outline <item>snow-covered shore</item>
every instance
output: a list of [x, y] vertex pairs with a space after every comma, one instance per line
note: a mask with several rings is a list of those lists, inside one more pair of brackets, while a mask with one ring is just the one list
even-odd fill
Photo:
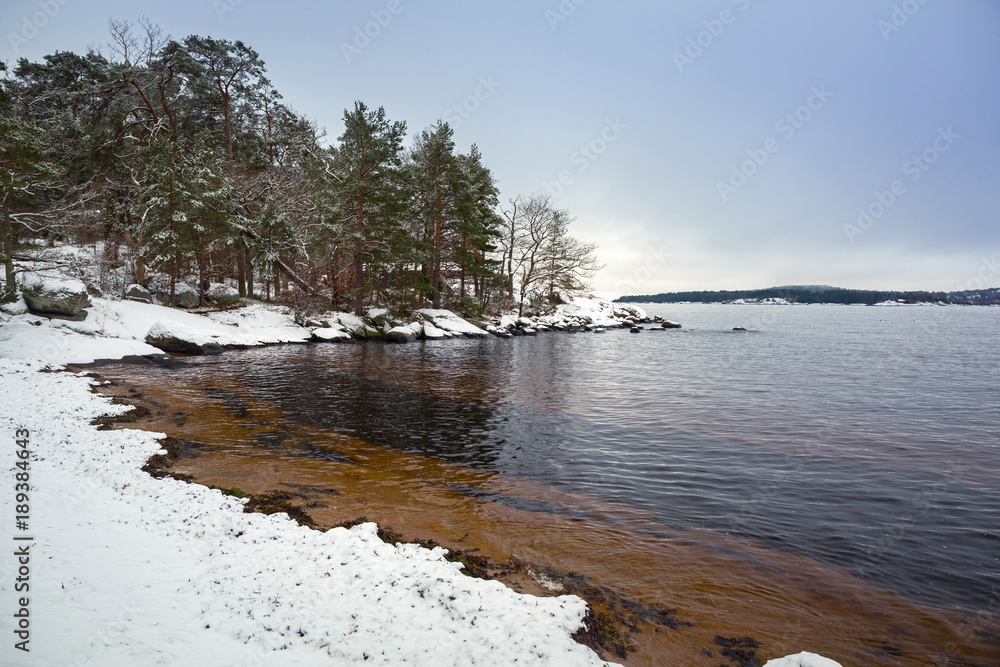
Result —
[[[586, 612], [586, 604], [577, 597], [540, 598], [518, 594], [499, 583], [466, 577], [438, 551], [411, 545], [387, 546], [376, 536], [374, 523], [322, 532], [299, 526], [283, 515], [244, 514], [241, 501], [200, 485], [150, 477], [139, 469], [160, 447], [155, 434], [136, 431], [98, 431], [88, 422], [98, 416], [128, 409], [89, 392], [90, 380], [65, 373], [40, 373], [40, 362], [0, 359], [0, 421], [5, 442], [13, 443], [17, 428], [31, 432], [31, 597], [32, 625], [30, 664], [173, 665], [293, 664], [310, 665], [354, 664], [481, 665], [521, 664], [605, 665], [594, 652], [570, 639]], [[16, 563], [7, 555], [0, 583], [9, 602]], [[26, 664], [10, 642], [4, 642], [0, 659], [3, 664]], [[14, 447], [5, 447], [5, 472], [14, 479]], [[12, 507], [13, 483], [1, 485], [5, 507]]]

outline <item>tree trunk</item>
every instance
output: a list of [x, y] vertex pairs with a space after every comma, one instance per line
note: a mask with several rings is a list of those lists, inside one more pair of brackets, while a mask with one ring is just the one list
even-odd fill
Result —
[[244, 244], [241, 238], [236, 245], [237, 273], [238, 287], [239, 297], [247, 297], [245, 275], [246, 275], [244, 245]]
[[9, 205], [6, 198], [3, 203], [2, 220], [2, 230], [0, 230], [0, 236], [2, 236], [2, 246], [3, 262], [5, 269], [5, 283], [4, 296], [13, 295], [16, 289], [15, 281], [16, 281], [15, 269], [13, 261], [14, 247], [14, 229], [10, 218]]
[[254, 297], [254, 275], [253, 256], [249, 244], [244, 243], [246, 277], [247, 287], [247, 295], [250, 299]]
[[356, 241], [354, 263], [356, 292], [354, 308], [355, 314], [359, 317], [363, 315], [364, 297], [363, 249], [363, 244], [360, 239]]
[[[204, 231], [201, 234], [200, 239], [198, 259], [199, 282], [199, 306], [203, 308], [206, 304], [206, 290], [205, 267], [205, 241], [206, 235]], [[204, 227], [204, 218], [203, 225]]]

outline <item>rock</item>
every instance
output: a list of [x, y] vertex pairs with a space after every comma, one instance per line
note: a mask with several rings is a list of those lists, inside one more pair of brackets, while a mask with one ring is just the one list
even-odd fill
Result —
[[593, 333], [600, 334], [606, 333], [606, 330], [603, 328], [595, 328], [593, 331]]
[[214, 304], [223, 307], [234, 306], [240, 303], [241, 298], [237, 289], [229, 285], [219, 283], [211, 284], [206, 293], [207, 298]]
[[389, 323], [389, 326], [387, 330], [392, 328], [389, 313], [387, 310], [373, 307], [368, 309], [366, 312], [367, 319], [377, 328], [382, 328]]
[[437, 339], [442, 339], [446, 337], [446, 332], [438, 328], [429, 322], [424, 322], [422, 326], [422, 337], [426, 339], [436, 340]]
[[533, 336], [537, 334], [536, 330], [530, 327], [526, 327], [522, 329], [523, 336], [524, 335], [529, 336]]
[[417, 338], [421, 331], [419, 323], [414, 323], [406, 326], [398, 326], [390, 328], [385, 335], [386, 342], [403, 343], [411, 342]]
[[382, 338], [382, 332], [370, 325], [360, 318], [350, 313], [335, 313], [330, 319], [330, 324], [336, 324], [356, 338], [360, 339], [375, 338]]
[[732, 330], [732, 331], [737, 332], [746, 332], [747, 330], [746, 328], [740, 327], [734, 327]]
[[665, 329], [675, 329], [683, 327], [681, 324], [667, 320], [661, 321], [661, 327]]
[[320, 321], [312, 318], [307, 318], [304, 323], [304, 326], [308, 328], [329, 328], [329, 323], [324, 321]]
[[148, 290], [141, 285], [137, 284], [131, 284], [126, 289], [124, 294], [125, 298], [131, 300], [149, 304], [153, 304], [153, 296]]
[[[187, 283], [179, 281], [175, 284], [174, 293], [173, 305], [185, 309], [195, 308], [199, 306], [200, 302], [200, 297], [198, 291]], [[169, 300], [169, 291], [165, 295]]]
[[312, 330], [312, 339], [318, 342], [346, 342], [355, 340], [351, 334], [338, 327], [330, 327], [327, 323], [327, 326], [318, 327]]
[[165, 320], [159, 320], [153, 325], [145, 336], [145, 342], [166, 352], [183, 354], [200, 355], [214, 355], [219, 354], [224, 350], [213, 338], [201, 332], [176, 322]]
[[76, 316], [86, 306], [91, 305], [86, 287], [82, 281], [51, 278], [32, 273], [27, 273], [22, 276], [22, 289], [23, 297], [28, 308], [33, 312], [44, 314], [48, 313], [69, 316]]
[[104, 296], [103, 292], [99, 286], [87, 282], [86, 287], [88, 295], [93, 297], [100, 298]]
[[636, 326], [632, 326], [630, 329], [630, 333], [636, 334], [641, 332], [641, 328]]
[[174, 286], [174, 297], [171, 301], [171, 292], [169, 282], [160, 281], [162, 287], [154, 286], [153, 292], [157, 299], [162, 303], [172, 305], [176, 307], [187, 309], [198, 307], [200, 300], [199, 293], [194, 287], [183, 281], [177, 281]]
[[417, 311], [416, 315], [426, 322], [430, 322], [433, 326], [451, 335], [464, 335], [470, 337], [484, 337], [488, 335], [486, 331], [467, 321], [450, 311], [438, 309], [423, 309]]
[[534, 327], [534, 322], [526, 317], [519, 317], [516, 321], [517, 326], [525, 329]]
[[22, 315], [27, 313], [30, 311], [22, 295], [16, 301], [0, 305], [0, 311], [1, 311], [9, 315]]

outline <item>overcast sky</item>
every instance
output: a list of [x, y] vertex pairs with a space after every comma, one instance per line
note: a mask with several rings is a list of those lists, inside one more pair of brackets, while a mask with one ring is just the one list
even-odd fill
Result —
[[652, 2], [596, 0], [507, 0], [486, 5], [455, 0], [266, 3], [261, 0], [174, 0], [170, 3], [133, 0], [5, 0], [0, 8], [0, 59], [38, 59], [57, 50], [83, 51], [106, 44], [108, 18], [136, 19], [144, 13], [176, 39], [194, 33], [244, 41], [261, 53], [272, 80], [289, 105], [338, 137], [343, 110], [357, 100], [385, 108], [390, 118], [406, 121], [411, 134], [443, 117], [452, 123], [460, 150], [476, 142], [497, 178], [504, 198], [547, 191], [576, 218], [575, 235], [597, 243], [605, 266], [594, 285], [604, 295], [700, 289], [752, 288], [783, 284], [829, 284], [856, 288], [955, 289], [1000, 284], [1000, 145], [1000, 3], [995, 0], [737, 0]]

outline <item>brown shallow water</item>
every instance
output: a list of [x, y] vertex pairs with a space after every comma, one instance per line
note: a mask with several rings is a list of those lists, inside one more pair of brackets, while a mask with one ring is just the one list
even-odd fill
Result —
[[[408, 537], [434, 540], [447, 547], [475, 551], [500, 563], [513, 556], [543, 570], [578, 573], [597, 586], [615, 590], [623, 599], [674, 609], [679, 628], [641, 621], [631, 637], [637, 648], [624, 662], [629, 665], [738, 665], [721, 653], [717, 638], [751, 637], [760, 643], [755, 656], [764, 660], [804, 650], [820, 653], [846, 665], [1000, 665], [996, 613], [973, 614], [924, 605], [806, 557], [792, 555], [706, 529], [669, 529], [644, 510], [470, 466], [379, 446], [354, 437], [293, 422], [276, 405], [254, 398], [253, 392], [229, 375], [191, 377], [184, 374], [145, 373], [141, 368], [121, 365], [98, 368], [99, 375], [117, 383], [106, 392], [131, 397], [153, 413], [133, 426], [200, 443], [174, 464], [174, 472], [193, 476], [198, 483], [253, 492], [288, 490], [320, 526], [330, 526], [363, 516]], [[547, 578], [541, 576], [512, 578], [507, 583], [526, 592], [546, 594]], [[324, 460], [301, 455], [301, 443], [329, 452]]]

